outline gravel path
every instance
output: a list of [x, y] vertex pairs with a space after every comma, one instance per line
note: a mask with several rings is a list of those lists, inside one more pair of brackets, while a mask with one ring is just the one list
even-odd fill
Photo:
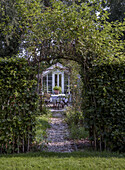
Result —
[[63, 112], [59, 112], [55, 111], [57, 112], [53, 112], [53, 116], [54, 117], [50, 118], [50, 122], [51, 128], [47, 130], [47, 134], [48, 138], [47, 148], [49, 152], [70, 152], [74, 151], [73, 147], [73, 143], [72, 142], [68, 140], [69, 133], [68, 129], [68, 125], [64, 121], [64, 117]]

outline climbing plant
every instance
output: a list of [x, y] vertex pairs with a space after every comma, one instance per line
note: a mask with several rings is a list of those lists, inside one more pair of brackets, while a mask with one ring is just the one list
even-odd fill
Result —
[[38, 113], [38, 97], [36, 93], [36, 88], [35, 71], [34, 67], [32, 67], [28, 65], [26, 60], [22, 58], [1, 59], [0, 57], [0, 97], [1, 95], [0, 102], [0, 153], [15, 153], [30, 151], [34, 137], [35, 132], [34, 127], [36, 122], [35, 118]]

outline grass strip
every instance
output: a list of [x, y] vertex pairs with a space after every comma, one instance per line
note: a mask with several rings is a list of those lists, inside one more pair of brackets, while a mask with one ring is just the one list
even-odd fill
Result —
[[35, 169], [35, 170], [39, 169], [46, 170], [62, 170], [89, 169], [95, 170], [98, 169], [108, 169], [112, 170], [117, 169], [124, 169], [125, 165], [125, 154], [112, 153], [104, 152], [97, 152], [91, 151], [93, 152], [86, 151], [85, 152], [81, 152], [63, 153], [55, 153], [49, 152], [51, 153], [46, 152], [28, 153], [24, 154], [12, 155], [1, 155], [0, 158], [0, 169], [3, 170], [12, 170], [17, 169], [21, 170], [26, 169], [30, 170]]

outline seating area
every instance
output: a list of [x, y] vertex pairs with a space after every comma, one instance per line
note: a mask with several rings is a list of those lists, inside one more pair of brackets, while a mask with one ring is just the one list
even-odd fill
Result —
[[60, 63], [59, 62], [51, 66], [50, 67], [45, 69], [40, 75], [40, 79], [41, 85], [40, 84], [41, 90], [40, 94], [41, 92], [42, 99], [48, 108], [49, 107], [55, 109], [61, 109], [63, 108], [71, 102], [71, 98], [70, 81], [70, 73], [69, 68], [64, 66]]
[[57, 95], [53, 94], [51, 95], [49, 96], [51, 97], [47, 96], [49, 98], [45, 98], [44, 100], [46, 105], [51, 108], [55, 109], [59, 109], [57, 110], [62, 109], [69, 104], [69, 97], [64, 94], [55, 94]]

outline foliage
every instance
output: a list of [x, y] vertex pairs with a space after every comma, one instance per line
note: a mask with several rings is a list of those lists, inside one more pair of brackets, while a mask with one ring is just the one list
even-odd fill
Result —
[[72, 123], [76, 125], [80, 123], [80, 121], [82, 125], [84, 119], [81, 111], [80, 110], [76, 110], [76, 108], [72, 107], [67, 107], [65, 113], [66, 115], [66, 119], [65, 119], [68, 124], [71, 125]]
[[[41, 14], [42, 22], [41, 19], [39, 23], [36, 27], [34, 34], [38, 36], [35, 40], [34, 44], [36, 44], [36, 48], [40, 53], [40, 61], [44, 60], [49, 61], [56, 58], [61, 58], [73, 60], [78, 62], [81, 64], [85, 60], [90, 57], [90, 54], [93, 59], [100, 58], [105, 58], [110, 57], [119, 56], [123, 55], [124, 43], [121, 41], [117, 41], [119, 36], [123, 35], [124, 27], [124, 23], [115, 22], [117, 23], [111, 23], [107, 21], [108, 17], [107, 11], [103, 11], [102, 8], [101, 3], [95, 3], [95, 0], [90, 6], [90, 3], [83, 2], [79, 5], [74, 3], [68, 7], [64, 2], [58, 1], [53, 1], [52, 8], [48, 8]], [[40, 46], [35, 42], [40, 42]], [[101, 13], [98, 17], [97, 13]]]
[[108, 169], [124, 169], [125, 165], [125, 160], [124, 155], [116, 153], [104, 152], [89, 152], [85, 151], [83, 152], [61, 153], [56, 153], [48, 152], [50, 153], [45, 152], [31, 153], [22, 154], [14, 155], [4, 155], [1, 157], [0, 158], [0, 169], [3, 170], [8, 170], [17, 169], [22, 170], [26, 169], [30, 170], [39, 169], [49, 169], [53, 170], [64, 169], [70, 170], [85, 169], [99, 169], [103, 170]]
[[[38, 68], [41, 61], [52, 61], [56, 58], [57, 59], [63, 58], [67, 60], [73, 60], [79, 63], [81, 67], [81, 74], [84, 88], [83, 91], [83, 97], [85, 93], [86, 99], [81, 101], [83, 101], [85, 105], [88, 103], [87, 97], [87, 93], [86, 91], [90, 92], [89, 90], [92, 88], [96, 89], [89, 81], [89, 74], [93, 72], [94, 68], [93, 65], [95, 60], [103, 62], [108, 60], [110, 66], [112, 61], [116, 58], [124, 58], [125, 47], [125, 41], [119, 38], [125, 35], [122, 33], [125, 29], [125, 21], [121, 22], [108, 22], [109, 15], [105, 9], [105, 12], [102, 8], [102, 4], [95, 0], [92, 0], [88, 2], [76, 3], [74, 1], [70, 4], [58, 0], [52, 0], [50, 5], [41, 12], [41, 9], [39, 5], [39, 1], [31, 0], [24, 1], [18, 0], [20, 1], [15, 0], [14, 2], [18, 2], [17, 9], [12, 11], [17, 11], [17, 16], [19, 15], [17, 22], [22, 29], [24, 28], [24, 34], [23, 42], [28, 51], [30, 55], [28, 55], [29, 61], [31, 57], [35, 62], [38, 62]], [[18, 31], [18, 25], [17, 23], [17, 27], [12, 24], [15, 20], [15, 14], [12, 19], [12, 15], [6, 14], [4, 8], [1, 8], [2, 20], [5, 16], [6, 23], [3, 19], [0, 24], [0, 30], [2, 30], [1, 47], [2, 51], [6, 45], [6, 43], [8, 47], [9, 42], [14, 39], [14, 43], [16, 38], [12, 36], [16, 34], [15, 27]], [[114, 144], [110, 147], [115, 149], [115, 145], [122, 146], [118, 144], [116, 139]], [[92, 103], [92, 107], [94, 104], [93, 99], [93, 95], [91, 92], [90, 96]], [[5, 48], [4, 52], [0, 52], [3, 56], [7, 50]], [[9, 47], [16, 49], [14, 44]], [[88, 110], [88, 104], [83, 111]], [[23, 23], [19, 23], [20, 19], [22, 19]], [[5, 2], [7, 1], [1, 0], [0, 5], [1, 5], [1, 2]], [[88, 120], [88, 126], [92, 127], [91, 126]], [[22, 5], [26, 3], [26, 8]], [[96, 63], [96, 68], [98, 68], [98, 63]], [[107, 107], [106, 102], [105, 103], [104, 108]], [[109, 148], [109, 144], [104, 147]], [[99, 138], [95, 140], [102, 141]], [[91, 120], [92, 115], [88, 118]], [[38, 9], [36, 7], [38, 1]], [[11, 4], [14, 1], [10, 0]], [[115, 81], [115, 74], [113, 74], [114, 78]], [[100, 143], [100, 148], [103, 147]], [[96, 137], [95, 132], [94, 133], [94, 137]], [[14, 34], [10, 34], [14, 31]], [[20, 34], [18, 34], [20, 40]], [[39, 83], [39, 77], [38, 79], [38, 85]], [[100, 112], [100, 118], [102, 112]], [[111, 143], [113, 143], [114, 137], [113, 139]], [[10, 29], [10, 24], [12, 26]], [[7, 56], [8, 52], [5, 56]], [[96, 14], [99, 13], [99, 15]]]
[[82, 82], [80, 78], [80, 68], [81, 70], [80, 64], [77, 63], [77, 62], [69, 60], [68, 59], [68, 63], [67, 60], [65, 60], [61, 59], [60, 61], [64, 66], [68, 68], [69, 71], [70, 81], [69, 89], [67, 89], [71, 91], [70, 92], [72, 100], [72, 105], [75, 109], [76, 107], [76, 110], [80, 110], [82, 101], [81, 90], [82, 92]]
[[1, 111], [0, 118], [0, 152], [3, 153], [12, 153], [16, 152], [16, 153], [29, 151], [31, 149], [32, 145], [32, 140], [33, 142], [35, 132], [33, 127], [35, 127], [36, 122], [35, 118], [38, 112], [38, 97], [36, 93], [36, 91], [35, 68], [28, 65], [26, 60], [22, 58], [14, 58], [16, 59], [10, 58], [12, 59], [0, 59], [0, 96], [1, 96], [0, 101], [0, 113]]
[[123, 21], [125, 17], [125, 1], [123, 0], [117, 0], [119, 1], [113, 0], [107, 0], [107, 5], [109, 8], [110, 13], [109, 17], [110, 21], [117, 21], [115, 20]]
[[40, 150], [44, 148], [45, 147], [45, 143], [47, 136], [46, 132], [47, 128], [50, 128], [50, 126], [49, 122], [48, 122], [51, 115], [49, 111], [47, 113], [40, 116], [36, 117], [36, 122], [35, 131], [36, 129], [35, 133], [34, 146], [37, 146], [35, 147], [40, 148]]
[[55, 90], [59, 90], [60, 94], [62, 92], [62, 88], [60, 86], [56, 86], [52, 89]]
[[[83, 96], [90, 92], [91, 86], [89, 76], [90, 71], [93, 71], [92, 79], [94, 76], [94, 63], [98, 69], [99, 66], [99, 62], [103, 63], [107, 60], [107, 65], [111, 65], [112, 62], [116, 59], [124, 59], [124, 49], [125, 41], [119, 38], [125, 35], [122, 33], [125, 29], [125, 21], [121, 22], [108, 22], [109, 15], [106, 10], [104, 11], [101, 3], [95, 3], [95, 0], [92, 4], [86, 3], [82, 3], [78, 5], [74, 3], [67, 8], [67, 5], [59, 1], [53, 4], [53, 10], [49, 9], [43, 13], [44, 18], [43, 23], [45, 23], [40, 26], [45, 30], [43, 35], [44, 39], [48, 38], [50, 42], [48, 46], [48, 55], [49, 56], [54, 57], [68, 59], [76, 61], [81, 65], [81, 75], [83, 83]], [[111, 147], [109, 143], [105, 145], [101, 140], [100, 135], [95, 136], [96, 132], [94, 131], [89, 133], [92, 138], [94, 135], [95, 143], [95, 148], [100, 148], [100, 150], [105, 149], [118, 150], [122, 150], [123, 142], [117, 144], [121, 137], [119, 135], [119, 140], [117, 141], [118, 138], [115, 140], [109, 136]], [[90, 108], [97, 102], [93, 100], [93, 95], [94, 94], [90, 93], [89, 99], [83, 99], [84, 106], [83, 111], [87, 117], [88, 111], [89, 109], [90, 113], [93, 108]], [[86, 121], [87, 125], [91, 130], [91, 124], [89, 124], [89, 119], [90, 121], [93, 114], [88, 116], [88, 121]], [[103, 114], [99, 112], [100, 113], [99, 117], [105, 117], [107, 113]], [[100, 122], [100, 132], [101, 130], [101, 120]], [[112, 126], [117, 126], [117, 122]], [[92, 104], [87, 105], [87, 102]], [[105, 104], [103, 108], [107, 107]], [[115, 80], [115, 73], [114, 75], [113, 75]], [[120, 109], [124, 109], [123, 105], [122, 108]], [[48, 57], [49, 61], [51, 59]], [[112, 86], [110, 84], [110, 89]], [[94, 121], [92, 119], [91, 123]], [[98, 141], [96, 144], [96, 139]], [[53, 40], [53, 43], [50, 41]], [[99, 13], [99, 15], [96, 14]], [[95, 111], [95, 105], [94, 109]]]
[[125, 116], [124, 112], [125, 108], [125, 61], [123, 57], [123, 60], [119, 61], [105, 62], [103, 60], [103, 63], [95, 65], [93, 63], [93, 67], [88, 71], [87, 75], [87, 79], [84, 85], [85, 90], [86, 90], [84, 94], [84, 105], [83, 110], [85, 118], [85, 122], [90, 132], [90, 136], [92, 140], [94, 140], [95, 144], [95, 148], [100, 150], [107, 149], [115, 151], [118, 150], [122, 152], [125, 152], [124, 147], [125, 141], [124, 137], [125, 133], [124, 123], [125, 125]]
[[32, 30], [35, 26], [37, 23], [38, 17], [40, 16], [41, 8], [42, 4], [40, 4], [41, 0], [5, 0], [1, 0], [0, 3], [0, 56], [3, 57], [11, 57], [19, 52], [19, 48], [22, 41], [26, 43], [26, 35], [28, 36], [31, 34]]
[[70, 134], [69, 138], [70, 137], [72, 139], [81, 139], [85, 138], [84, 139], [88, 137], [88, 131], [85, 130], [84, 123], [84, 119], [83, 115], [81, 111], [76, 110], [76, 108], [72, 107], [67, 107], [66, 111], [65, 112], [66, 115], [65, 120], [69, 126]]
[[[42, 110], [41, 115], [48, 115], [46, 116], [50, 115], [50, 112], [48, 108], [44, 105], [43, 107], [42, 105]], [[49, 96], [48, 94], [49, 98], [51, 97]]]
[[70, 134], [69, 138], [72, 139], [78, 139], [76, 140], [80, 139], [84, 139], [88, 138], [89, 134], [88, 131], [85, 130], [84, 126], [79, 126], [72, 123], [69, 128], [70, 128]]
[[[114, 21], [112, 22], [116, 21], [119, 21], [124, 22], [125, 18], [125, 1], [123, 0], [116, 0], [118, 1], [114, 0], [107, 0], [106, 5], [105, 3], [106, 7], [106, 10], [110, 13], [109, 16], [108, 21], [110, 22]], [[120, 38], [124, 40], [125, 40], [125, 32], [123, 29], [123, 36], [121, 37]]]

